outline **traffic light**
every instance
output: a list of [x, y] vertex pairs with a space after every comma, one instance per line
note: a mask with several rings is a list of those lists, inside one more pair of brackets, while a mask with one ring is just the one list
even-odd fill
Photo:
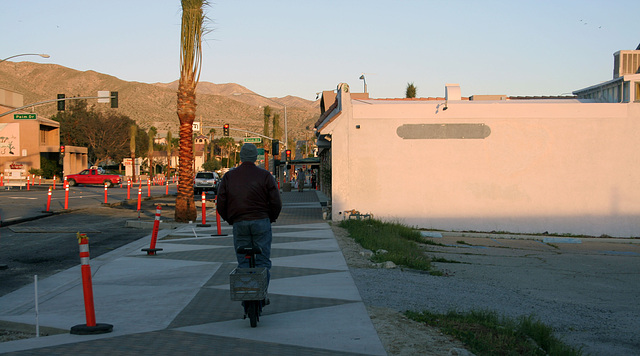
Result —
[[113, 91], [111, 92], [110, 93], [110, 100], [111, 108], [118, 108], [118, 93], [117, 91]]
[[229, 136], [229, 124], [224, 124], [223, 128], [223, 132], [224, 136]]
[[65, 100], [59, 100], [61, 99], [65, 99], [65, 94], [57, 94], [57, 100], [58, 98], [57, 105], [57, 110], [60, 111], [64, 111], [65, 109]]
[[286, 160], [289, 161], [291, 160], [291, 150], [287, 149], [286, 152]]
[[63, 156], [65, 155], [65, 147], [64, 145], [60, 145], [60, 155]]
[[278, 155], [280, 154], [279, 145], [279, 140], [273, 140], [272, 143], [272, 154], [274, 155]]

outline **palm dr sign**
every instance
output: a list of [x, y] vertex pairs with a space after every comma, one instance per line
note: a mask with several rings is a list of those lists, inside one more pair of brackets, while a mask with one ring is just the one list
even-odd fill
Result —
[[27, 114], [14, 114], [14, 120], [36, 120], [37, 118], [37, 114], [33, 113], [29, 113]]

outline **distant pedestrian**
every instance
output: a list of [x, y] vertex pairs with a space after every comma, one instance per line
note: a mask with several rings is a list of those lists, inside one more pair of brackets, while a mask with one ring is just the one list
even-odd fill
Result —
[[303, 190], [305, 182], [306, 179], [305, 174], [303, 169], [299, 169], [297, 177], [297, 181], [298, 189], [299, 192], [303, 192]]
[[[249, 142], [242, 146], [240, 153], [241, 164], [236, 168], [227, 172], [223, 177], [218, 187], [217, 206], [217, 211], [223, 219], [233, 226], [234, 246], [236, 252], [239, 246], [250, 245], [252, 237], [255, 244], [261, 248], [263, 253], [256, 255], [256, 267], [266, 267], [268, 271], [268, 279], [269, 281], [271, 264], [270, 255], [272, 240], [272, 234], [271, 223], [276, 221], [282, 208], [282, 204], [279, 191], [275, 180], [269, 171], [256, 166], [257, 152], [257, 147]], [[239, 268], [249, 268], [249, 262], [245, 255], [236, 253]]]

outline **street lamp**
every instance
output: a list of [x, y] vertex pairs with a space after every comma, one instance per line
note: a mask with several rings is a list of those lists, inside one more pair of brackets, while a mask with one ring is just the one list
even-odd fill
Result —
[[256, 93], [250, 92], [243, 93], [237, 92], [233, 93], [232, 94], [232, 95], [237, 96], [244, 95], [242, 94], [254, 95], [258, 96], [273, 102], [284, 107], [284, 117], [285, 125], [284, 129], [285, 139], [284, 146], [285, 144], [285, 149], [288, 148], [288, 139], [287, 118], [287, 106], [284, 104], [280, 102], [270, 98], [261, 95]]
[[365, 76], [363, 73], [359, 78], [361, 80], [363, 80], [364, 84], [364, 93], [367, 93], [367, 86]]
[[48, 58], [51, 56], [47, 54], [33, 54], [29, 53], [31, 54], [21, 54], [15, 55], [5, 58], [1, 60], [0, 61], [1, 62], [3, 62], [9, 59], [17, 57], [22, 56], [36, 55], [41, 57], [44, 58]]

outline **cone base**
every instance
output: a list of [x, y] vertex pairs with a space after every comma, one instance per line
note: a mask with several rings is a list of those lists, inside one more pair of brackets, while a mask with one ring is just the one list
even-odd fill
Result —
[[140, 250], [143, 251], [147, 252], [147, 255], [156, 255], [157, 250], [158, 251], [162, 251], [164, 249], [160, 248], [144, 248]]
[[70, 331], [71, 334], [80, 335], [85, 335], [100, 334], [112, 332], [113, 328], [113, 325], [100, 323], [98, 323], [94, 326], [88, 326], [85, 324], [81, 324], [73, 326]]

